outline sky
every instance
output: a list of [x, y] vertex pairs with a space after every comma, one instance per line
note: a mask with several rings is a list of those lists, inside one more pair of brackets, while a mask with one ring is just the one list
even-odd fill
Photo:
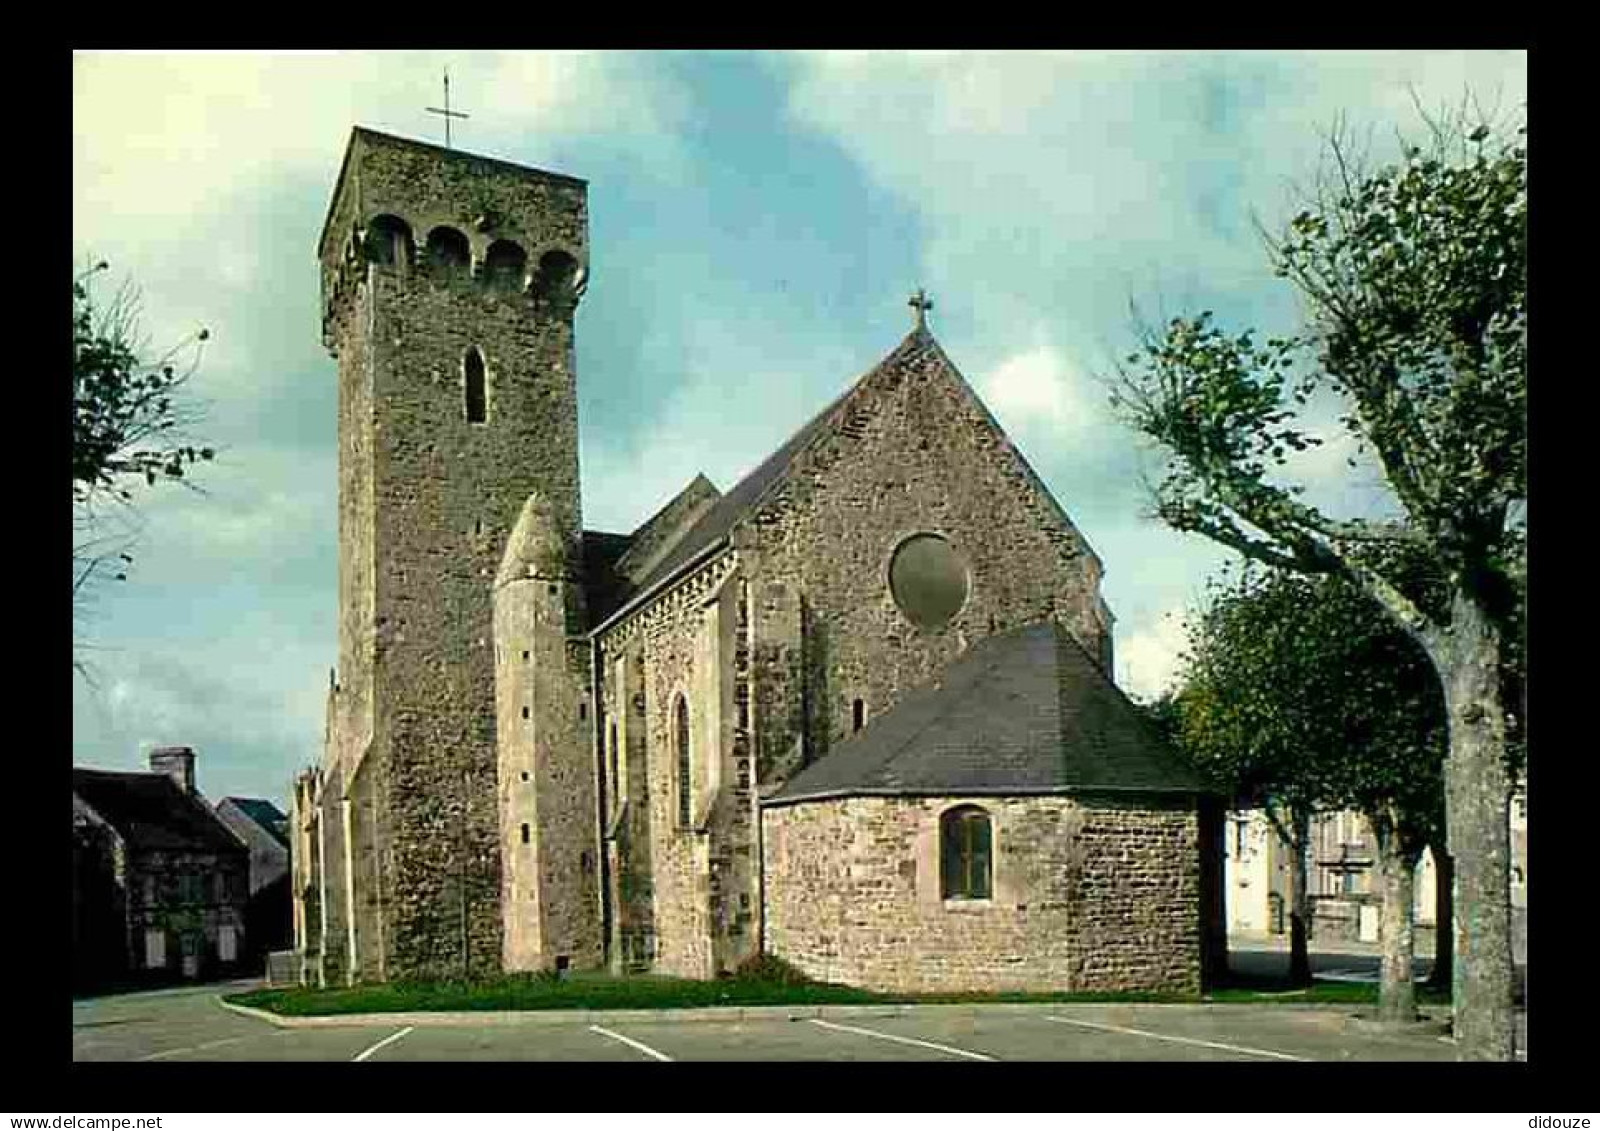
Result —
[[[1116, 682], [1136, 698], [1158, 695], [1177, 673], [1185, 620], [1232, 555], [1197, 536], [1170, 532], [1149, 515], [1162, 457], [1113, 416], [1105, 382], [1137, 341], [1136, 322], [1211, 309], [1225, 327], [1289, 333], [1300, 316], [1294, 294], [1267, 267], [1256, 224], [1279, 230], [1317, 170], [1328, 132], [1341, 119], [1379, 160], [1426, 127], [1419, 113], [1471, 99], [1503, 117], [1526, 103], [1525, 52], [648, 52], [79, 52], [73, 60], [73, 259], [75, 272], [104, 259], [96, 293], [136, 285], [147, 357], [176, 349], [204, 418], [191, 432], [220, 453], [192, 476], [198, 491], [164, 484], [140, 493], [129, 577], [100, 590], [75, 632], [91, 669], [72, 678], [75, 765], [142, 770], [152, 745], [193, 745], [202, 793], [286, 800], [294, 772], [320, 759], [329, 671], [337, 658], [336, 364], [322, 348], [316, 242], [352, 126], [442, 143], [442, 73], [449, 68], [455, 148], [588, 180], [591, 281], [576, 318], [584, 526], [628, 532], [702, 471], [724, 491], [899, 342], [912, 325], [907, 295], [924, 286], [935, 302], [928, 325], [1105, 563], [1104, 595], [1115, 617]], [[1330, 441], [1289, 469], [1315, 502], [1344, 517], [1391, 510], [1380, 476], [1330, 430]]]

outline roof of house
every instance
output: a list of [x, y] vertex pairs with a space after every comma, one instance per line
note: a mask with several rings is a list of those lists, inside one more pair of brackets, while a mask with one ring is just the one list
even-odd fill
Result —
[[909, 691], [896, 705], [791, 779], [764, 804], [774, 805], [852, 795], [1041, 794], [1114, 791], [1191, 794], [1208, 792], [1200, 777], [1164, 741], [1068, 632], [1053, 622], [1043, 622], [985, 639], [959, 658], [935, 680]]
[[150, 850], [183, 850], [238, 853], [247, 851], [245, 845], [198, 796], [186, 792], [167, 774], [103, 771], [75, 767], [72, 772], [74, 794], [116, 830], [134, 848]]
[[289, 842], [287, 834], [288, 818], [273, 802], [263, 799], [228, 797], [218, 803], [219, 807], [229, 804], [246, 816], [277, 840], [287, 846]]

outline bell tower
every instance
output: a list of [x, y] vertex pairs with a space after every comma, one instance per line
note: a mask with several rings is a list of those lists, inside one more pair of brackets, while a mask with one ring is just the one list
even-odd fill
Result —
[[[574, 318], [588, 275], [586, 184], [581, 180], [357, 128], [351, 137], [320, 241], [324, 343], [339, 364], [339, 666], [329, 716], [320, 813], [330, 867], [321, 953], [329, 981], [494, 972], [501, 967], [502, 937], [493, 586], [503, 553], [528, 497], [537, 493], [553, 527], [572, 540], [570, 561], [581, 559]], [[570, 616], [583, 624], [582, 585], [577, 584]]]

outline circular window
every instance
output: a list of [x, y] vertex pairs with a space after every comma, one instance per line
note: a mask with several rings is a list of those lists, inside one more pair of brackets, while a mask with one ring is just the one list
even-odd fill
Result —
[[968, 576], [966, 565], [944, 538], [933, 534], [916, 534], [907, 539], [897, 548], [890, 564], [890, 586], [894, 600], [907, 617], [920, 627], [930, 629], [941, 627], [961, 608], [967, 596]]

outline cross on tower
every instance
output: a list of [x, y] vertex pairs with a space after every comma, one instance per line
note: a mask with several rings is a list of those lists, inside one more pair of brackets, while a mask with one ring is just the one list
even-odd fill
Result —
[[934, 307], [934, 302], [920, 286], [917, 291], [911, 295], [908, 303], [915, 311], [915, 329], [925, 329], [925, 318], [926, 312]]
[[444, 108], [442, 109], [432, 107], [424, 108], [429, 112], [437, 113], [444, 117], [445, 127], [445, 147], [450, 149], [450, 118], [469, 118], [469, 114], [450, 110], [448, 69], [444, 73]]

